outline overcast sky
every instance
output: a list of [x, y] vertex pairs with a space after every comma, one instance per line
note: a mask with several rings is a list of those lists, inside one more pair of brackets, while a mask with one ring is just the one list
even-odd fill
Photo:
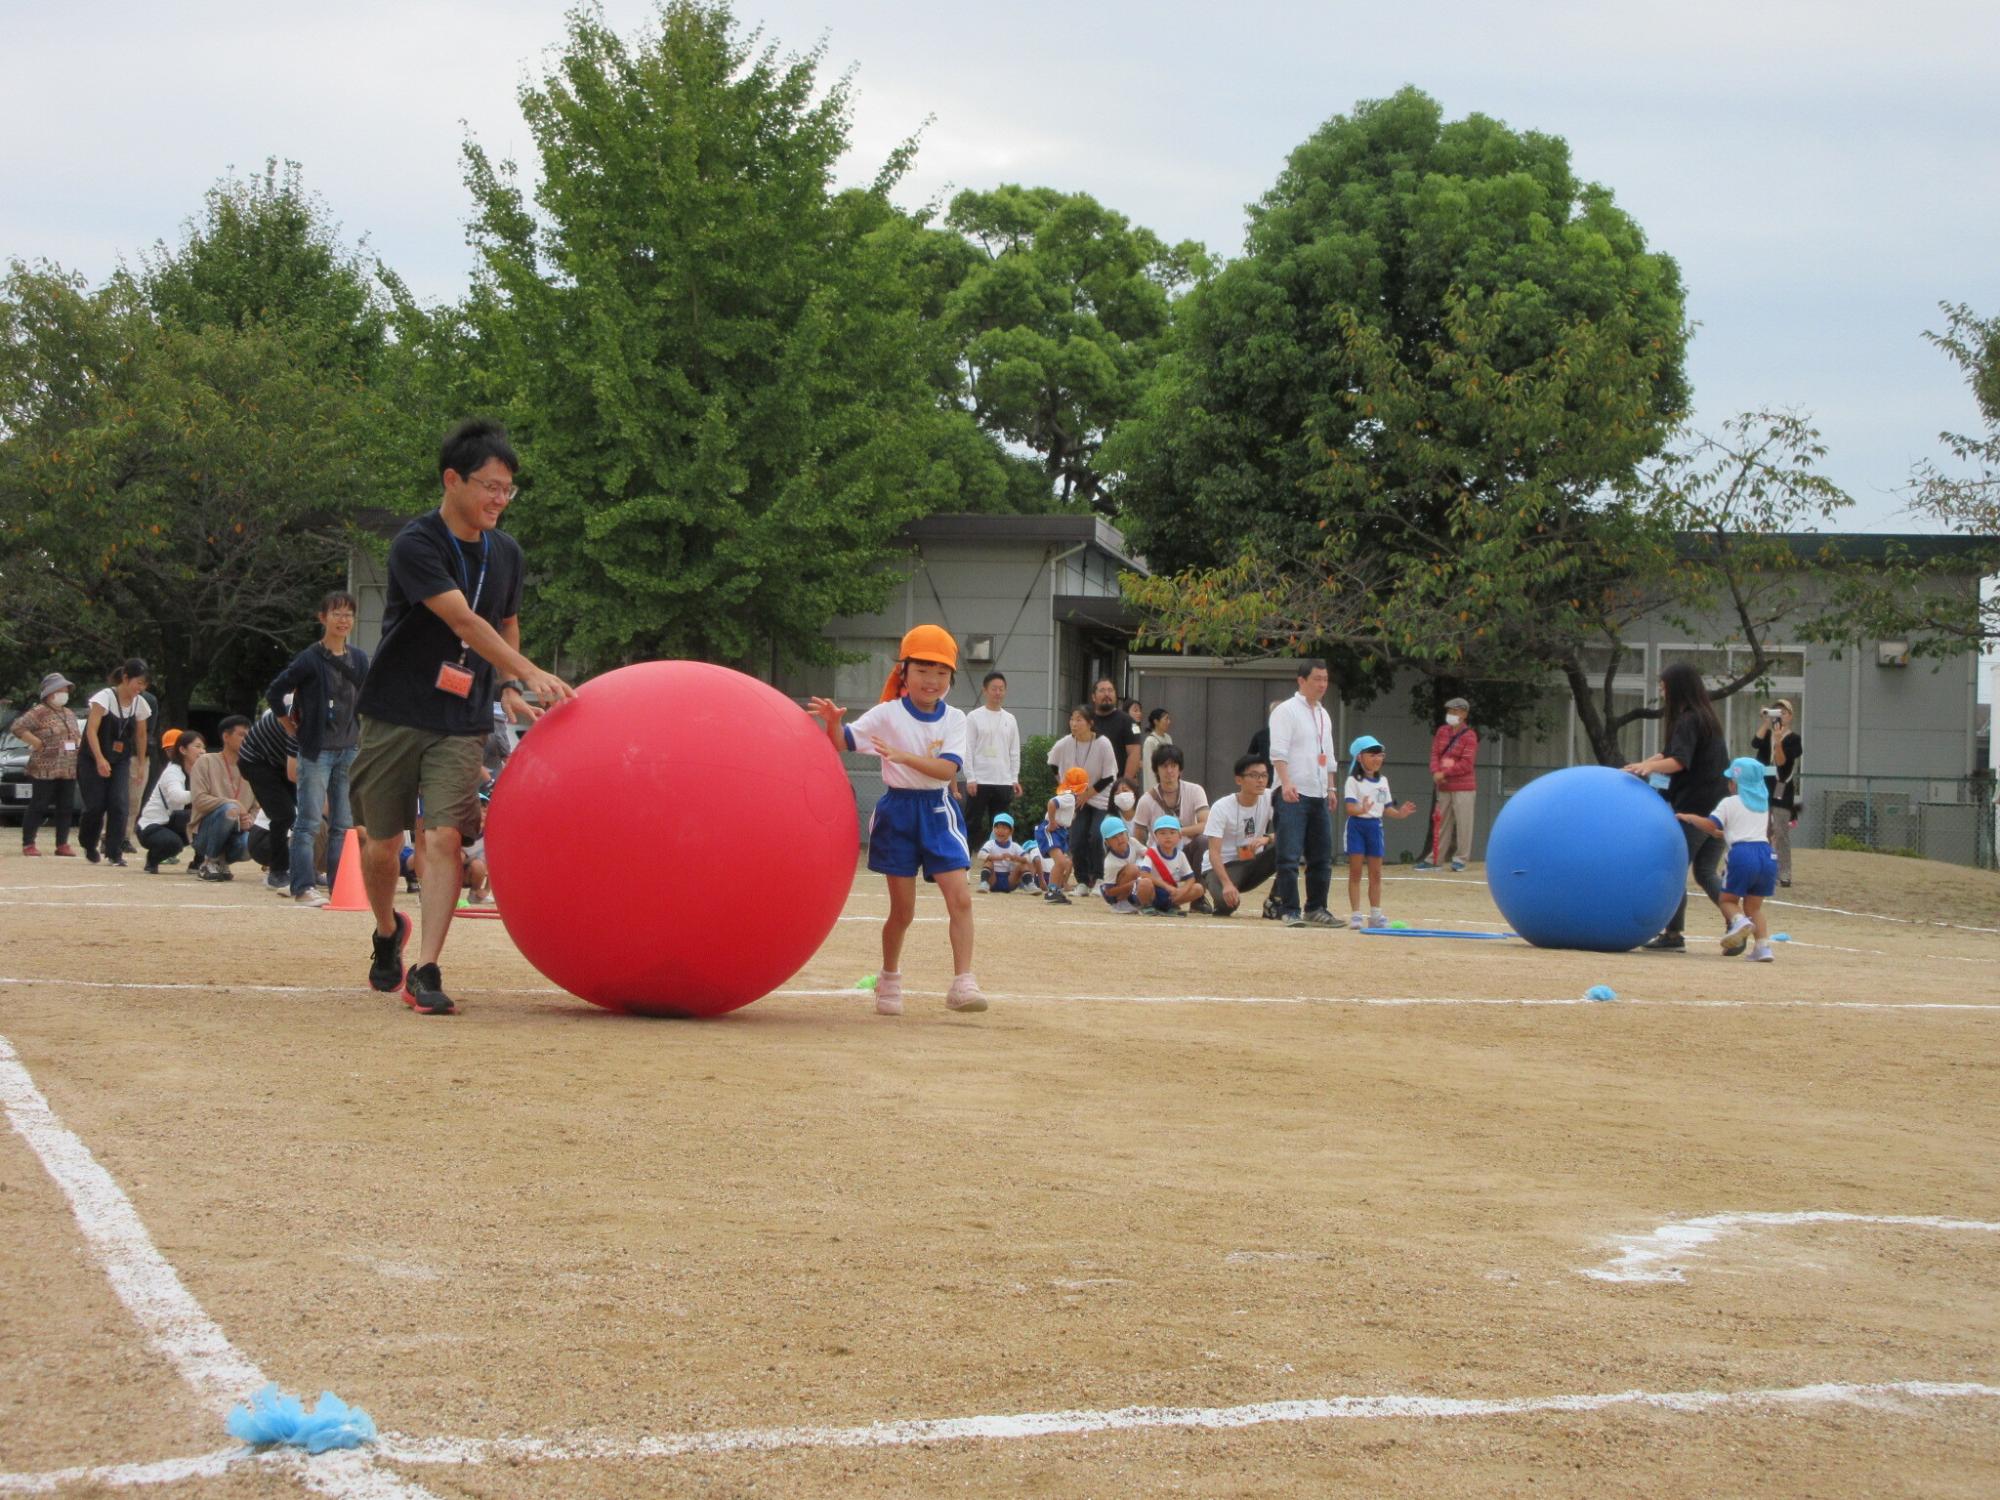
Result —
[[[1453, 119], [1475, 111], [1568, 139], [1579, 176], [1608, 185], [1658, 248], [1679, 259], [1698, 331], [1689, 358], [1700, 424], [1751, 406], [1781, 404], [1812, 413], [1831, 448], [1827, 469], [1858, 500], [1847, 529], [1905, 529], [1896, 492], [1941, 429], [1977, 423], [1963, 379], [1920, 335], [1941, 325], [1940, 299], [2000, 313], [2000, 6], [1986, 0], [1598, 3], [1207, 4], [1018, 0], [1012, 6], [747, 0], [736, 14], [794, 51], [825, 41], [829, 73], [855, 69], [855, 181], [930, 117], [904, 198], [912, 204], [1010, 180], [1085, 191], [1169, 239], [1194, 238], [1227, 255], [1240, 251], [1244, 206], [1268, 188], [1288, 152], [1329, 117], [1409, 83], [1431, 92]], [[514, 97], [562, 36], [561, 7], [514, 0], [360, 0], [343, 4], [0, 0], [0, 256], [53, 260], [96, 279], [163, 236], [172, 241], [218, 175], [295, 158], [352, 240], [362, 236], [428, 300], [460, 296], [470, 269], [459, 147], [469, 129], [495, 156], [533, 157]], [[647, 0], [609, 0], [607, 14], [627, 34], [651, 24]]]

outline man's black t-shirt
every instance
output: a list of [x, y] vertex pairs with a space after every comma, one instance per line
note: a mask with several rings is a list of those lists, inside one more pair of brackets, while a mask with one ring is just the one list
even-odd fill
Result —
[[1095, 733], [1107, 739], [1112, 750], [1118, 777], [1125, 776], [1130, 747], [1142, 744], [1144, 735], [1121, 707], [1106, 713], [1093, 713], [1092, 722]]
[[464, 660], [474, 679], [469, 694], [462, 698], [438, 688], [439, 667], [459, 660], [462, 645], [453, 631], [422, 601], [453, 590], [461, 591], [483, 619], [496, 628], [519, 613], [524, 562], [518, 542], [498, 531], [485, 532], [480, 542], [465, 543], [454, 536], [438, 511], [411, 520], [393, 540], [388, 557], [389, 580], [383, 632], [356, 707], [361, 716], [440, 733], [485, 736], [490, 732], [498, 675], [474, 650]]

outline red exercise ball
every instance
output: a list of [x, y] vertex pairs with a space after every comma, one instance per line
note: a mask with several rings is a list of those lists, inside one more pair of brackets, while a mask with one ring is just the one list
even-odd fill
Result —
[[494, 900], [520, 952], [546, 977], [581, 998], [606, 1009], [653, 1015], [714, 1016], [747, 1005], [790, 978], [827, 938], [850, 890], [860, 844], [852, 788], [821, 724], [772, 687], [737, 672], [705, 663], [670, 661], [627, 666], [584, 683], [573, 700], [548, 712], [524, 738], [494, 786], [485, 829]]

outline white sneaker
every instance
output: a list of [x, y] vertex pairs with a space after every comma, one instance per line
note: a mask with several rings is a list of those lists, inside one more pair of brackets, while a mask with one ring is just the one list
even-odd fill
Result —
[[1375, 912], [1370, 914], [1367, 923], [1367, 928], [1375, 930], [1387, 930], [1391, 924], [1385, 913]]
[[1353, 930], [1363, 930], [1367, 924], [1367, 920], [1361, 912], [1356, 911], [1350, 913], [1347, 925]]
[[1755, 925], [1747, 918], [1739, 915], [1729, 927], [1720, 942], [1721, 952], [1729, 957], [1741, 953], [1750, 942]]
[[1115, 914], [1137, 914], [1140, 910], [1136, 903], [1127, 899], [1116, 903], [1110, 908]]
[[987, 1001], [973, 976], [968, 973], [955, 976], [948, 989], [946, 997], [947, 1008], [956, 1012], [984, 1012], [987, 1008]]
[[894, 973], [878, 972], [875, 990], [875, 1012], [881, 1015], [896, 1016], [903, 1014], [903, 1007], [900, 972]]
[[1770, 943], [1757, 945], [1749, 955], [1753, 962], [1775, 962], [1775, 955]]
[[316, 887], [312, 887], [292, 898], [295, 903], [301, 907], [320, 908], [327, 905], [329, 898]]

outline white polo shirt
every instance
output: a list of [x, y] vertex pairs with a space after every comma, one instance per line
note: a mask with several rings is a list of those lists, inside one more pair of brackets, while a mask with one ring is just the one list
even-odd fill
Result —
[[1020, 739], [1018, 723], [1009, 711], [989, 709], [982, 704], [966, 713], [968, 740], [968, 752], [963, 773], [968, 783], [979, 785], [1012, 786], [1018, 782], [1020, 769]]
[[[1324, 706], [1311, 706], [1300, 692], [1274, 709], [1269, 720], [1270, 741], [1269, 754], [1273, 763], [1284, 762], [1292, 784], [1300, 796], [1328, 798], [1337, 763], [1332, 722]], [[1274, 795], [1282, 795], [1283, 779], [1275, 778]]]

